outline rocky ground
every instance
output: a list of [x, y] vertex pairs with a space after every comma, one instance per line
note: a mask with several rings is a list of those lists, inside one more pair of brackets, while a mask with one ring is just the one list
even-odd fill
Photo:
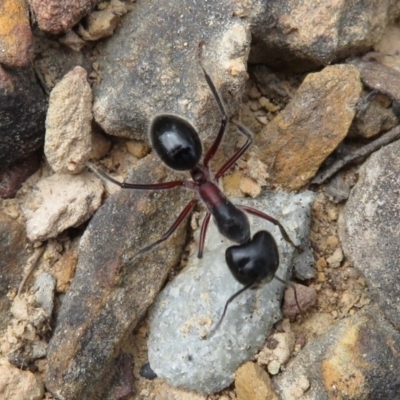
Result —
[[[186, 0], [158, 3], [154, 1], [73, 2], [67, 10], [56, 7], [52, 1], [30, 1], [30, 8], [21, 0], [6, 0], [0, 7], [0, 32], [0, 89], [1, 178], [0, 227], [1, 266], [0, 301], [0, 397], [8, 399], [315, 399], [363, 399], [398, 398], [400, 339], [398, 260], [399, 249], [400, 135], [400, 11], [397, 2], [330, 6], [287, 1], [265, 5], [263, 1], [228, 1], [196, 4]], [[225, 193], [239, 203], [257, 207], [279, 219], [302, 252], [285, 242], [276, 226], [252, 221], [252, 233], [264, 228], [272, 232], [278, 243], [282, 262], [277, 274], [295, 283], [299, 312], [292, 287], [286, 288], [275, 280], [256, 291], [248, 291], [232, 303], [223, 325], [211, 339], [204, 340], [227, 298], [240, 287], [227, 272], [223, 255], [226, 244], [211, 226], [201, 266], [196, 257], [203, 209], [198, 205], [167, 242], [137, 257], [137, 251], [161, 237], [193, 195], [181, 189], [154, 192], [122, 190], [86, 169], [89, 160], [119, 181], [143, 183], [182, 179], [181, 175], [165, 168], [152, 150], [147, 135], [151, 119], [162, 111], [182, 115], [194, 123], [207, 150], [220, 126], [220, 113], [199, 65], [199, 42], [204, 42], [201, 60], [225, 102], [230, 117], [241, 120], [255, 135], [251, 148], [219, 182]], [[245, 142], [232, 123], [211, 166], [214, 171]], [[280, 191], [301, 193], [289, 197]]]

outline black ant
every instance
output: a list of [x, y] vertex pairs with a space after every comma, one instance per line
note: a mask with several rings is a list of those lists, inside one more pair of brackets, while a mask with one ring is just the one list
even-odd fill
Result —
[[[200, 66], [221, 113], [221, 121], [219, 131], [213, 143], [206, 153], [201, 164], [200, 160], [202, 156], [202, 145], [198, 134], [194, 127], [184, 118], [171, 114], [162, 114], [155, 117], [150, 125], [150, 139], [154, 150], [160, 159], [170, 168], [177, 171], [189, 171], [192, 180], [177, 180], [168, 182], [148, 184], [137, 184], [117, 181], [89, 162], [88, 167], [98, 176], [115, 184], [122, 188], [144, 190], [156, 190], [171, 189], [179, 186], [197, 192], [207, 209], [206, 214], [201, 226], [198, 253], [198, 258], [202, 258], [206, 234], [211, 214], [220, 233], [230, 240], [239, 244], [228, 247], [225, 256], [227, 264], [234, 278], [244, 286], [227, 300], [222, 315], [213, 331], [217, 329], [223, 320], [229, 303], [236, 297], [249, 288], [254, 288], [275, 278], [288, 286], [287, 282], [275, 276], [277, 270], [279, 266], [279, 254], [276, 242], [271, 234], [267, 231], [259, 231], [251, 239], [250, 224], [245, 212], [267, 220], [279, 227], [282, 237], [298, 250], [279, 221], [262, 212], [247, 206], [235, 206], [225, 195], [218, 186], [218, 181], [236, 162], [252, 144], [253, 136], [252, 132], [236, 120], [230, 120], [246, 138], [245, 144], [232, 155], [213, 176], [209, 168], [210, 161], [216, 153], [220, 145], [226, 129], [228, 118], [225, 106], [213, 82], [200, 61]], [[148, 251], [169, 238], [185, 218], [196, 206], [198, 199], [194, 197], [181, 212], [174, 223], [159, 240], [141, 249], [136, 256]]]

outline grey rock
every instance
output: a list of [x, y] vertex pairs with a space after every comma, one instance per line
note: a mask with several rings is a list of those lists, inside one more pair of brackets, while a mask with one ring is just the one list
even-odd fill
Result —
[[[325, 333], [305, 346], [299, 355], [287, 366], [285, 371], [274, 379], [274, 385], [282, 400], [291, 400], [297, 398], [308, 400], [326, 400], [334, 398], [364, 399], [397, 399], [400, 380], [397, 371], [393, 366], [398, 365], [400, 361], [400, 335], [383, 317], [382, 312], [375, 307], [364, 313], [360, 313], [348, 319], [338, 322]], [[303, 387], [302, 382], [308, 380], [311, 388]]]
[[270, 66], [300, 71], [307, 71], [330, 64], [334, 60], [365, 51], [379, 40], [389, 19], [388, 14], [389, 2], [372, 1], [368, 2], [358, 0], [351, 3], [331, 3], [323, 2], [316, 4], [311, 0], [299, 2], [295, 0], [276, 0], [265, 2], [259, 0], [253, 5], [252, 32], [253, 42], [248, 62], [260, 64], [264, 63]]
[[57, 236], [61, 232], [70, 227], [76, 227], [91, 217], [94, 212], [100, 206], [102, 194], [104, 189], [100, 180], [87, 172], [78, 176], [74, 176], [63, 174], [55, 174], [38, 182], [34, 189], [29, 195], [26, 201], [23, 209], [26, 220], [27, 236], [31, 241], [42, 240]]
[[50, 273], [46, 272], [42, 272], [35, 280], [34, 286], [36, 303], [44, 310], [47, 318], [51, 317], [54, 305], [54, 297], [55, 293], [56, 281], [54, 277]]
[[398, 155], [400, 151], [400, 142], [397, 141], [374, 153], [360, 169], [358, 182], [353, 189], [340, 217], [339, 232], [344, 252], [358, 270], [366, 277], [372, 296], [380, 305], [382, 310], [394, 326], [400, 329], [400, 305], [398, 300], [400, 296], [400, 282], [398, 273], [400, 266], [399, 252], [400, 234], [400, 198], [398, 194], [400, 190], [400, 160]]
[[356, 66], [360, 73], [361, 79], [366, 86], [381, 93], [388, 95], [392, 99], [398, 102], [400, 101], [400, 72], [394, 68], [387, 66], [375, 61], [367, 61], [360, 59], [355, 59], [350, 62]]
[[237, 111], [246, 76], [246, 65], [250, 42], [249, 22], [233, 14], [239, 4], [231, 0], [225, 0], [217, 2], [194, 2], [187, 0], [161, 2], [154, 0], [138, 0], [133, 6], [133, 10], [125, 18], [121, 29], [105, 43], [98, 60], [102, 75], [101, 83], [94, 87], [94, 118], [108, 134], [146, 140], [149, 123], [155, 114], [172, 113], [185, 116], [193, 122], [203, 139], [215, 135], [220, 123], [220, 114], [202, 73], [198, 60], [199, 43], [204, 40], [203, 62], [216, 86], [221, 92], [231, 114]]
[[[398, 123], [398, 119], [390, 106], [391, 106], [391, 100], [385, 95], [381, 94], [372, 98], [368, 101], [369, 96], [367, 95], [361, 100], [357, 106], [358, 111], [350, 129], [350, 133], [351, 135], [369, 138], [381, 133], [388, 131], [393, 128]], [[360, 108], [360, 103], [360, 102], [366, 102], [365, 107]], [[392, 86], [393, 81], [389, 81], [389, 85]]]
[[[226, 264], [224, 254], [229, 242], [219, 234], [213, 223], [210, 223], [203, 258], [199, 259], [193, 254], [184, 270], [166, 287], [158, 297], [150, 313], [150, 335], [148, 343], [150, 365], [154, 371], [172, 385], [205, 393], [217, 392], [228, 386], [234, 380], [234, 373], [238, 366], [252, 357], [263, 344], [273, 324], [281, 317], [280, 306], [284, 285], [275, 279], [258, 290], [248, 290], [233, 301], [221, 326], [211, 337], [204, 339], [218, 320], [227, 299], [242, 287], [232, 276]], [[303, 241], [308, 232], [309, 210], [313, 197], [313, 193], [292, 194], [270, 191], [257, 200], [244, 200], [240, 203], [259, 209], [279, 219], [294, 242], [298, 244]], [[258, 218], [250, 217], [253, 233], [262, 229], [269, 230], [276, 238], [280, 251], [280, 266], [276, 275], [283, 279], [288, 278], [295, 249], [281, 238], [277, 227]]]

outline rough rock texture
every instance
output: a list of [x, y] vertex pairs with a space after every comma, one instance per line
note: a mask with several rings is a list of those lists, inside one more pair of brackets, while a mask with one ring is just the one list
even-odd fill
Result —
[[30, 28], [27, 2], [23, 0], [3, 0], [0, 4], [0, 63], [10, 67], [23, 67], [28, 65], [32, 60], [34, 48], [33, 43], [33, 36]]
[[305, 0], [301, 1], [293, 0], [274, 0], [266, 2], [260, 0], [256, 3], [261, 3], [262, 12], [256, 8], [257, 12], [252, 21], [252, 31], [253, 41], [249, 59], [250, 63], [263, 63], [278, 68], [285, 67], [292, 70], [310, 70], [320, 66], [327, 65], [333, 61], [366, 50], [379, 40], [388, 21], [388, 15], [389, 1], [363, 0], [357, 0], [350, 3], [341, 1], [315, 3], [313, 0]]
[[53, 89], [50, 95], [49, 104], [46, 120], [45, 153], [47, 160], [54, 171], [61, 174], [76, 173], [81, 172], [89, 158], [91, 152], [92, 146], [91, 124], [92, 120], [92, 95], [91, 88], [87, 80], [87, 74], [84, 68], [78, 66], [68, 73], [63, 78]]
[[112, 35], [122, 15], [127, 14], [127, 9], [126, 4], [118, 0], [111, 0], [107, 7], [98, 11], [94, 11], [85, 19], [84, 23], [85, 27], [81, 24], [78, 30], [80, 36], [86, 40], [94, 41]]
[[273, 389], [271, 380], [267, 372], [266, 372], [258, 365], [252, 362], [248, 362], [237, 369], [235, 380], [235, 384], [237, 396], [237, 400], [278, 400], [278, 397]]
[[45, 131], [44, 126], [47, 101], [42, 90], [38, 84], [32, 69], [26, 68], [11, 72], [5, 72], [0, 66], [0, 170], [3, 170], [19, 160], [26, 157], [43, 146], [44, 136]]
[[57, 34], [65, 32], [72, 28], [83, 16], [89, 13], [100, 0], [66, 0], [62, 1], [56, 0], [31, 0], [30, 3], [35, 16], [41, 30], [53, 34]]
[[400, 161], [399, 157], [400, 147], [400, 142], [398, 141], [373, 154], [361, 168], [359, 172], [359, 179], [350, 196], [344, 208], [340, 221], [340, 237], [345, 254], [367, 279], [372, 296], [381, 306], [383, 312], [395, 327], [400, 328], [400, 305], [398, 301], [400, 294], [400, 282], [398, 273], [400, 266], [399, 252], [400, 234], [400, 198], [397, 194], [400, 190]]
[[87, 172], [77, 176], [55, 174], [38, 182], [34, 190], [28, 197], [24, 208], [24, 212], [26, 220], [27, 236], [31, 241], [44, 240], [55, 237], [69, 227], [76, 227], [88, 219], [100, 205], [103, 191], [103, 186], [99, 179]]
[[[391, 107], [392, 103], [388, 95], [380, 94], [373, 98], [364, 110], [359, 108], [350, 130], [351, 135], [356, 135], [365, 138], [370, 138], [383, 132], [386, 132], [395, 127], [399, 120], [396, 116]], [[368, 99], [367, 94], [363, 99]]]
[[315, 174], [321, 164], [326, 158], [338, 145], [346, 135], [355, 114], [355, 106], [361, 92], [361, 85], [357, 69], [348, 65], [337, 65], [327, 67], [320, 72], [307, 75], [293, 99], [283, 111], [256, 136], [254, 150], [258, 156], [269, 168], [272, 184], [292, 190], [297, 190], [304, 186]]
[[[210, 222], [203, 258], [197, 259], [197, 248], [192, 254], [185, 269], [160, 293], [150, 313], [150, 334], [148, 342], [150, 368], [172, 385], [204, 393], [214, 393], [228, 386], [234, 380], [234, 373], [238, 366], [252, 357], [263, 344], [273, 325], [280, 317], [280, 302], [285, 286], [275, 279], [256, 290], [248, 290], [232, 302], [221, 326], [211, 337], [207, 336], [218, 321], [227, 299], [243, 286], [233, 278], [225, 262], [225, 250], [231, 243], [218, 232], [214, 224]], [[293, 241], [302, 247], [308, 231], [309, 208], [314, 196], [311, 191], [296, 195], [280, 192], [267, 192], [256, 200], [242, 200], [237, 203], [258, 209], [279, 219]], [[268, 222], [252, 216], [250, 220], [253, 234], [262, 229], [270, 231], [277, 241], [280, 253], [280, 265], [276, 275], [283, 279], [288, 278], [296, 253], [293, 246], [283, 240], [277, 227]]]
[[235, 11], [239, 5], [229, 0], [214, 2], [197, 2], [195, 7], [191, 0], [164, 2], [153, 0], [138, 0], [133, 6], [133, 10], [125, 17], [123, 25], [116, 35], [106, 42], [98, 61], [102, 74], [102, 81], [94, 90], [94, 118], [108, 134], [146, 140], [149, 123], [155, 114], [170, 112], [184, 116], [193, 121], [203, 139], [215, 135], [220, 123], [220, 113], [208, 87], [198, 63], [199, 42], [204, 41], [203, 62], [217, 87], [222, 93], [231, 114], [237, 110], [246, 75], [246, 65], [250, 42], [250, 36], [247, 20], [234, 15]]
[[[296, 358], [288, 365], [286, 370], [274, 380], [274, 385], [282, 400], [291, 400], [295, 398], [300, 398], [306, 400], [326, 400], [334, 398], [365, 399], [397, 398], [400, 379], [395, 367], [400, 361], [400, 336], [389, 323], [382, 318], [382, 312], [373, 308], [363, 315], [359, 314], [336, 324], [327, 332], [308, 344]], [[309, 380], [309, 387], [302, 384]]]
[[375, 61], [366, 61], [358, 59], [351, 62], [358, 68], [362, 80], [365, 85], [374, 90], [374, 89], [381, 93], [387, 94], [391, 98], [400, 103], [400, 71]]
[[28, 257], [28, 253], [26, 247], [28, 243], [26, 239], [25, 230], [20, 224], [6, 214], [0, 213], [0, 269], [1, 273], [0, 286], [0, 313], [2, 317], [0, 320], [0, 332], [5, 330], [10, 320], [9, 310], [11, 305], [11, 301], [7, 296], [8, 291], [12, 288], [17, 288], [22, 278], [23, 269]]
[[[57, 327], [50, 343], [48, 352], [49, 370], [47, 378], [47, 387], [58, 397], [63, 396], [71, 400], [94, 399], [100, 392], [103, 399], [113, 378], [115, 359], [120, 347], [121, 342], [142, 317], [160, 289], [172, 265], [179, 261], [185, 235], [185, 223], [180, 227], [170, 240], [147, 253], [135, 258], [138, 250], [158, 239], [173, 222], [177, 214], [190, 198], [190, 194], [178, 189], [157, 192], [121, 190], [109, 198], [94, 216], [81, 240], [77, 270], [69, 291], [65, 295], [58, 319]], [[131, 175], [127, 182], [152, 182], [168, 180], [165, 169], [153, 155], [144, 159], [135, 171], [135, 179]]]
[[2, 399], [13, 400], [41, 400], [44, 393], [43, 383], [30, 371], [23, 371], [10, 365], [0, 365], [0, 396]]
[[9, 198], [13, 198], [21, 187], [25, 180], [39, 169], [40, 165], [41, 155], [38, 150], [37, 152], [33, 153], [27, 157], [18, 161], [13, 164], [7, 169], [0, 173], [0, 197], [4, 199]]

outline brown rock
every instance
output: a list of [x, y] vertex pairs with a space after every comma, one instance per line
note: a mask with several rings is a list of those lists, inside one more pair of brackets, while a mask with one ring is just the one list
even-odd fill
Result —
[[57, 280], [56, 291], [60, 293], [65, 293], [68, 289], [74, 275], [78, 257], [76, 248], [71, 248], [56, 262], [52, 268], [52, 272]]
[[333, 151], [346, 135], [355, 113], [355, 107], [361, 91], [361, 85], [358, 70], [349, 65], [328, 66], [319, 73], [308, 74], [292, 100], [284, 110], [266, 127], [255, 137], [256, 149], [259, 158], [268, 165], [273, 164], [270, 172], [272, 183], [290, 190], [297, 190], [304, 186], [315, 174], [321, 164], [329, 154]]
[[101, 1], [99, 0], [66, 0], [62, 1], [54, 0], [33, 0], [30, 2], [40, 28], [42, 30], [52, 34], [57, 34], [65, 32], [72, 28], [80, 19], [91, 11], [95, 5]]
[[272, 387], [272, 383], [268, 374], [258, 365], [252, 362], [248, 362], [241, 366], [236, 372], [235, 384], [236, 388], [237, 398], [239, 400], [277, 400], [278, 398]]
[[284, 298], [284, 304], [282, 312], [285, 318], [294, 318], [295, 316], [304, 312], [314, 305], [316, 304], [317, 295], [315, 289], [311, 287], [303, 286], [305, 285], [296, 284], [295, 287], [296, 292], [297, 300], [301, 309], [300, 311], [297, 306], [296, 299], [294, 294], [294, 290], [291, 286], [286, 290]]
[[11, 303], [7, 296], [8, 291], [12, 288], [17, 288], [22, 279], [23, 273], [23, 268], [26, 263], [28, 256], [26, 248], [28, 242], [25, 235], [25, 229], [17, 222], [5, 214], [0, 213], [0, 269], [1, 273], [0, 286], [0, 332], [6, 328], [10, 320], [10, 316], [9, 312]]
[[0, 63], [12, 67], [20, 67], [29, 65], [32, 59], [33, 53], [33, 36], [30, 28], [29, 17], [27, 2], [23, 0], [5, 0], [0, 3]]

